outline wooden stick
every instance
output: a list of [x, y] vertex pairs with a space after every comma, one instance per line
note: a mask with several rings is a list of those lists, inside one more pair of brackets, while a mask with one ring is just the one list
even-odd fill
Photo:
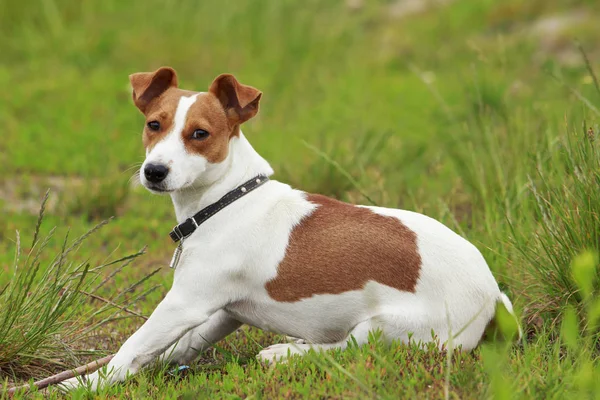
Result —
[[[76, 376], [83, 375], [93, 372], [105, 365], [114, 357], [114, 355], [110, 355], [82, 366], [78, 367], [73, 370], [68, 370], [33, 383], [33, 385], [39, 389], [45, 388]], [[28, 392], [31, 386], [30, 384], [9, 388], [7, 394], [12, 397], [16, 391], [21, 391]]]

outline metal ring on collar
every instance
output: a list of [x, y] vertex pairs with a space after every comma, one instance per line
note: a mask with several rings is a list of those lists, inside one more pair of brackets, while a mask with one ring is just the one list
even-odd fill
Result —
[[179, 225], [177, 225], [173, 228], [173, 232], [177, 235], [178, 239], [178, 240], [182, 240], [184, 237], [183, 233], [180, 230]]

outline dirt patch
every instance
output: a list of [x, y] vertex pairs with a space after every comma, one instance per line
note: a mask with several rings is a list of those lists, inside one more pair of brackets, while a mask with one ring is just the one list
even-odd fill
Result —
[[[397, 0], [392, 2], [387, 8], [387, 15], [393, 18], [399, 19], [425, 12], [435, 7], [448, 5], [450, 3], [454, 0]], [[361, 10], [365, 4], [365, 0], [346, 0], [345, 4], [347, 8], [353, 11]]]
[[119, 180], [104, 180], [97, 178], [85, 178], [77, 176], [39, 176], [23, 175], [15, 178], [0, 180], [0, 210], [5, 212], [37, 214], [43, 197], [46, 191], [50, 189], [50, 195], [47, 204], [47, 210], [53, 213], [86, 214], [93, 218], [106, 218], [117, 214], [124, 205], [131, 188], [137, 185], [136, 179], [127, 181]]
[[425, 12], [435, 7], [446, 6], [454, 0], [399, 0], [389, 5], [389, 16], [396, 18], [403, 18], [411, 16], [417, 14]]
[[527, 33], [539, 42], [539, 50], [535, 57], [538, 59], [543, 59], [550, 56], [562, 65], [574, 67], [582, 64], [583, 61], [581, 55], [577, 49], [573, 44], [573, 39], [569, 33], [569, 31], [584, 23], [588, 22], [590, 14], [583, 10], [576, 10], [562, 14], [552, 15], [542, 17], [537, 20], [527, 29]]
[[48, 197], [47, 210], [53, 211], [59, 206], [64, 195], [82, 188], [87, 182], [84, 178], [80, 177], [50, 176], [22, 176], [0, 181], [0, 205], [3, 211], [38, 214], [41, 200], [47, 190], [54, 194], [59, 194]]

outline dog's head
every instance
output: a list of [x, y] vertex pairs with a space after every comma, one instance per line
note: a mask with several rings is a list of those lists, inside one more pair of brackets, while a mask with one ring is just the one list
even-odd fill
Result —
[[140, 178], [143, 185], [151, 191], [157, 193], [172, 192], [202, 184], [228, 157], [230, 140], [239, 135], [241, 124], [256, 115], [258, 111], [261, 92], [254, 88], [239, 83], [233, 75], [223, 74], [217, 77], [210, 86], [208, 92], [196, 92], [178, 89], [176, 72], [172, 68], [164, 67], [154, 72], [131, 74], [130, 79], [133, 90], [133, 101], [146, 118], [142, 141], [146, 150], [146, 157], [140, 172]]

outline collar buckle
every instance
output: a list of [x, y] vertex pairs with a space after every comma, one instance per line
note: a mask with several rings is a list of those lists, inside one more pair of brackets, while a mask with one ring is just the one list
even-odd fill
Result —
[[176, 225], [169, 234], [171, 238], [174, 242], [178, 242], [183, 239], [184, 239], [184, 235], [181, 233], [179, 225]]

